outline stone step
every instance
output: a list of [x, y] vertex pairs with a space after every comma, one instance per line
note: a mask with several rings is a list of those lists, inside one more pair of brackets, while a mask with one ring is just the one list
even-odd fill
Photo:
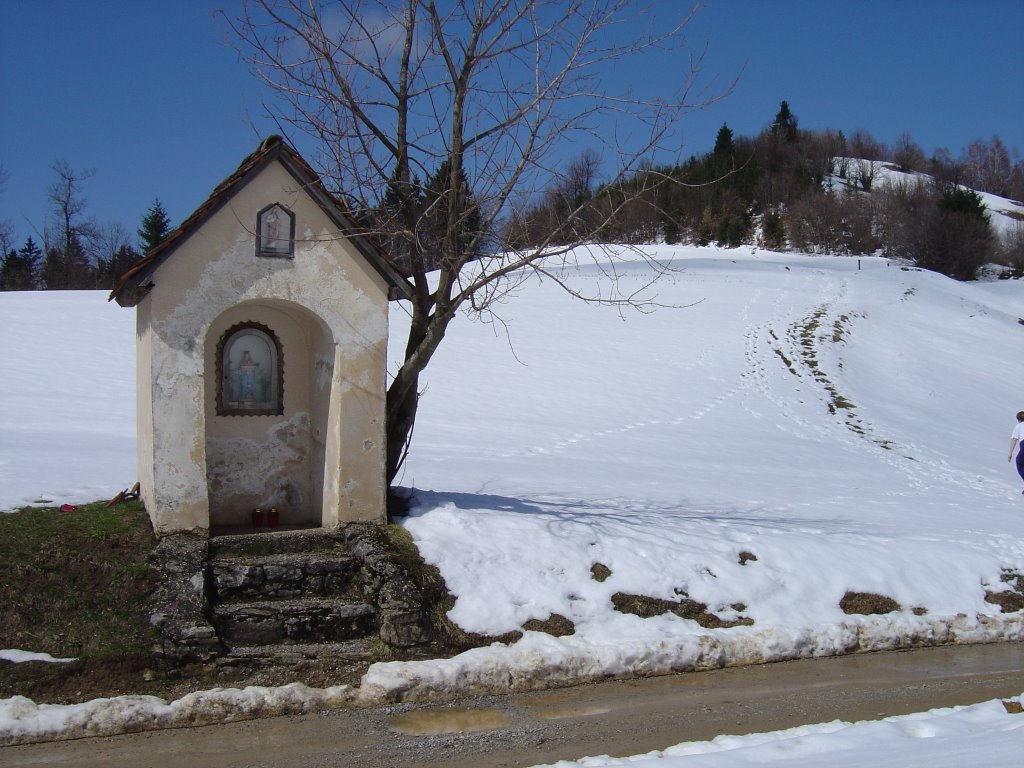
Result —
[[263, 556], [292, 553], [324, 551], [335, 551], [348, 552], [345, 535], [341, 532], [315, 528], [310, 529], [282, 530], [212, 536], [209, 540], [209, 553], [211, 557], [226, 556]]
[[373, 636], [378, 633], [376, 608], [365, 603], [349, 603], [329, 598], [306, 598], [302, 599], [267, 600], [220, 604], [213, 608], [213, 623], [221, 640], [230, 648], [242, 646], [256, 646], [286, 643], [305, 643], [338, 642]]
[[305, 661], [323, 659], [337, 659], [345, 661], [366, 661], [375, 658], [375, 650], [372, 640], [367, 638], [362, 638], [341, 642], [305, 643], [287, 643], [253, 646], [236, 646], [217, 662], [222, 666], [229, 666], [254, 662], [272, 665], [293, 664]]
[[346, 595], [357, 597], [360, 592], [358, 579], [360, 564], [355, 558], [338, 550], [265, 555], [239, 554], [220, 554], [211, 559], [209, 566], [210, 583], [216, 600], [223, 602], [244, 599], [266, 599], [305, 596], [332, 596]]

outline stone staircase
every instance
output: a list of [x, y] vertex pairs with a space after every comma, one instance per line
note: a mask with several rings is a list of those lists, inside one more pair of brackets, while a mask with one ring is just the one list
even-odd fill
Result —
[[341, 536], [321, 531], [301, 531], [227, 536], [211, 539], [207, 570], [212, 606], [212, 623], [221, 641], [233, 656], [275, 655], [285, 649], [267, 646], [286, 646], [349, 643], [357, 653], [361, 644], [352, 642], [378, 636], [378, 609], [366, 599], [360, 577], [360, 565]]
[[[164, 569], [169, 578], [162, 590], [169, 594], [193, 591], [195, 599], [175, 602], [180, 609], [158, 614], [164, 656], [173, 661], [276, 661], [327, 656], [368, 659], [381, 642], [393, 647], [406, 648], [430, 641], [421, 592], [389, 551], [381, 527], [368, 524], [353, 524], [334, 532], [320, 529], [225, 535], [200, 540], [202, 551], [177, 560], [191, 565]], [[193, 538], [175, 545], [176, 549], [198, 547]], [[202, 574], [193, 573], [198, 565]]]

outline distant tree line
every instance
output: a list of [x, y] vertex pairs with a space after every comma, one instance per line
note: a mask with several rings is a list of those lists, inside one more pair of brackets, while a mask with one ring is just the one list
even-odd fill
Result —
[[[928, 156], [907, 132], [888, 147], [866, 131], [804, 131], [785, 100], [769, 125], [754, 137], [741, 137], [723, 123], [711, 152], [692, 156], [681, 164], [647, 166], [614, 185], [600, 184], [601, 155], [584, 149], [538, 199], [525, 201], [507, 214], [502, 235], [516, 249], [578, 242], [579, 233], [598, 231], [602, 242], [717, 244], [728, 248], [753, 243], [771, 249], [855, 255], [881, 253], [960, 279], [973, 279], [981, 266], [993, 262], [1004, 264], [1013, 276], [1024, 277], [1024, 219], [999, 239], [977, 190], [1024, 201], [1024, 162], [997, 137], [974, 141], [956, 158], [945, 148]], [[40, 242], [31, 236], [15, 248], [10, 223], [0, 219], [0, 290], [106, 289], [171, 230], [161, 201], [155, 199], [139, 226], [135, 243], [122, 224], [100, 225], [87, 215], [83, 187], [92, 174], [60, 161], [52, 166], [56, 178], [48, 190], [50, 209]], [[415, 212], [408, 225], [427, 254], [446, 252], [441, 239], [448, 231], [449, 199], [474, 197], [471, 183], [462, 170], [455, 179], [445, 161], [425, 181], [404, 185], [389, 183], [381, 200], [356, 204], [352, 208], [371, 232], [404, 232], [400, 218]], [[446, 251], [475, 259], [490, 243], [475, 205], [466, 220], [457, 223], [458, 242]], [[409, 234], [381, 237], [396, 261], [408, 267]], [[895, 183], [875, 184], [883, 167], [901, 172]], [[0, 190], [7, 178], [0, 166]], [[439, 261], [425, 265], [435, 269], [443, 266]]]
[[[1008, 265], [1016, 276], [1024, 276], [1024, 220], [1000, 242], [977, 190], [1024, 201], [1024, 162], [1010, 153], [998, 136], [972, 142], [958, 159], [943, 148], [929, 158], [907, 132], [889, 148], [862, 129], [847, 137], [842, 131], [804, 131], [785, 100], [770, 124], [755, 137], [737, 137], [725, 123], [718, 132], [712, 151], [673, 165], [650, 165], [614, 187], [596, 183], [602, 158], [586, 151], [571, 161], [559, 179], [539, 198], [513, 212], [507, 224], [512, 242], [521, 247], [536, 246], [542, 237], [554, 245], [573, 242], [575, 232], [588, 231], [593, 222], [607, 221], [600, 234], [608, 242], [644, 243], [658, 240], [733, 247], [746, 243], [777, 249], [846, 254], [883, 253], [959, 279], [972, 279], [980, 266], [995, 261]], [[875, 184], [883, 167], [901, 172], [899, 180], [882, 186]]]
[[[160, 201], [154, 201], [137, 230], [136, 241], [120, 222], [102, 226], [87, 214], [83, 186], [94, 172], [75, 169], [66, 161], [58, 161], [51, 167], [56, 177], [46, 193], [50, 206], [39, 242], [30, 235], [19, 248], [12, 243], [12, 227], [8, 221], [0, 222], [0, 291], [107, 289], [144, 254], [163, 239], [170, 229], [170, 221]], [[0, 185], [7, 179], [0, 168]]]

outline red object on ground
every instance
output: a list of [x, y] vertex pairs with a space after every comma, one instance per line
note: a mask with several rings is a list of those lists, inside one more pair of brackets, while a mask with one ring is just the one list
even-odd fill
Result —
[[252, 513], [252, 528], [259, 528], [263, 526], [263, 514], [262, 510], [257, 508]]
[[77, 506], [72, 504], [62, 504], [59, 511], [66, 512], [73, 512], [77, 511]]
[[271, 510], [268, 514], [268, 518], [267, 523], [269, 527], [277, 527], [279, 523], [279, 514], [276, 508]]

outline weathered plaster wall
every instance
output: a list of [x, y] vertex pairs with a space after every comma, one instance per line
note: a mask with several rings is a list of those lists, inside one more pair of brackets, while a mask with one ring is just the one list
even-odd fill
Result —
[[153, 333], [150, 321], [150, 302], [144, 301], [136, 307], [137, 346], [136, 369], [137, 469], [142, 501], [153, 518], [154, 527], [159, 529], [158, 521], [154, 514], [160, 510], [156, 497], [156, 489], [154, 473], [154, 432], [152, 400], [153, 388], [152, 343]]
[[[286, 504], [302, 505], [308, 517], [330, 527], [347, 520], [381, 520], [384, 507], [384, 390], [386, 381], [387, 285], [346, 240], [338, 237], [328, 219], [283, 167], [273, 162], [196, 232], [154, 273], [154, 288], [139, 306], [140, 358], [149, 353], [148, 371], [140, 371], [139, 413], [152, 413], [151, 445], [140, 445], [140, 473], [152, 465], [152, 477], [144, 497], [158, 532], [208, 528], [211, 522], [233, 522], [262, 493], [282, 493]], [[285, 366], [285, 414], [281, 417], [216, 417], [213, 408], [215, 380], [212, 357], [221, 332], [243, 316], [272, 326], [281, 337]], [[295, 212], [297, 241], [294, 260], [256, 257], [254, 227], [258, 210], [276, 201]], [[140, 443], [146, 440], [148, 427], [140, 422]]]

